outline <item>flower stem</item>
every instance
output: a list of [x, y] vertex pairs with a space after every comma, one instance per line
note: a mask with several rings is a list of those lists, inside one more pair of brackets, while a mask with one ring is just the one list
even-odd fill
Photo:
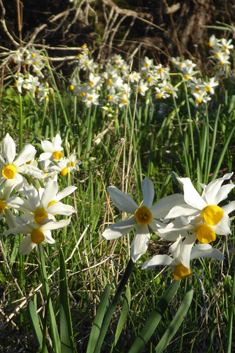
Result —
[[104, 319], [101, 327], [100, 334], [95, 347], [94, 353], [99, 353], [107, 331], [113, 314], [123, 290], [134, 268], [136, 263], [135, 263], [130, 259], [123, 276], [118, 286], [114, 297], [104, 317]]
[[[22, 97], [20, 93], [19, 96], [19, 153], [22, 149], [23, 145], [23, 131], [22, 133], [23, 127], [23, 114], [22, 101]], [[23, 275], [24, 269], [23, 256], [21, 255], [19, 255], [19, 285], [21, 289], [22, 291], [23, 289]], [[22, 326], [23, 322], [23, 314], [21, 311], [20, 316], [20, 326]], [[21, 243], [23, 238], [23, 234], [19, 234], [19, 246]]]

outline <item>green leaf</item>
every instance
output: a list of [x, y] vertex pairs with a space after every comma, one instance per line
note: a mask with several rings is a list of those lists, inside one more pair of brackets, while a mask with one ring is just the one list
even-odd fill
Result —
[[145, 325], [139, 334], [136, 338], [130, 349], [128, 353], [138, 353], [142, 352], [142, 351], [148, 342], [155, 330], [161, 320], [164, 313], [176, 292], [179, 286], [180, 282], [181, 281], [177, 281], [175, 279], [167, 289], [159, 301], [156, 307], [152, 313], [150, 315]]
[[[32, 301], [30, 301], [27, 308], [31, 326], [35, 337], [38, 343], [40, 351], [41, 351], [43, 342], [43, 337], [40, 326], [37, 313], [34, 305]], [[48, 352], [46, 347], [45, 346], [44, 352], [46, 353]]]
[[155, 353], [159, 353], [163, 352], [163, 351], [174, 336], [181, 324], [184, 320], [192, 301], [193, 297], [193, 293], [194, 293], [192, 288], [189, 288], [186, 293], [184, 298], [174, 318], [165, 332], [160, 341], [155, 349]]
[[66, 266], [62, 249], [60, 249], [60, 329], [61, 349], [61, 353], [72, 353], [75, 351], [73, 337], [73, 332], [71, 314], [69, 305], [68, 286], [66, 270]]
[[101, 297], [100, 303], [98, 307], [97, 313], [93, 323], [90, 335], [86, 353], [93, 353], [94, 350], [98, 339], [99, 337], [100, 331], [104, 316], [109, 306], [109, 298], [110, 290], [111, 286], [109, 285], [110, 284], [106, 285], [105, 289]]
[[5, 282], [6, 280], [5, 276], [4, 275], [0, 269], [0, 282]]
[[117, 343], [119, 338], [127, 316], [130, 309], [130, 305], [131, 297], [130, 287], [128, 286], [126, 290], [125, 296], [123, 302], [123, 306], [122, 310], [118, 323], [115, 335], [114, 343], [114, 347]]
[[50, 325], [51, 335], [54, 351], [56, 353], [61, 353], [61, 346], [60, 339], [57, 327], [57, 325], [53, 308], [51, 298], [49, 295], [50, 290], [49, 287], [48, 282], [44, 256], [43, 249], [41, 244], [39, 244], [38, 247], [41, 262], [40, 267], [43, 285], [43, 288], [45, 292], [45, 294], [48, 299], [49, 304], [48, 305], [50, 322], [51, 326]]

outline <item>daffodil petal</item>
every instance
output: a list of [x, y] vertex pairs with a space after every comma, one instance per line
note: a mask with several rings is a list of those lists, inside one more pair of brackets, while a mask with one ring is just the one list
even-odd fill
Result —
[[67, 187], [60, 192], [57, 193], [56, 197], [56, 201], [59, 201], [65, 197], [66, 197], [75, 191], [78, 188], [75, 186], [71, 186]]
[[111, 186], [107, 188], [113, 202], [117, 208], [124, 212], [131, 213], [129, 214], [134, 214], [138, 206], [133, 200], [131, 197], [120, 191], [120, 190], [113, 186]]
[[201, 210], [207, 205], [206, 203], [200, 195], [196, 190], [193, 185], [190, 179], [188, 178], [177, 178], [179, 181], [183, 183], [184, 193], [184, 199], [187, 204], [196, 209]]
[[222, 208], [224, 212], [224, 213], [228, 214], [234, 211], [235, 209], [235, 201], [233, 201], [228, 204], [222, 207]]
[[50, 230], [47, 230], [42, 233], [44, 233], [44, 237], [45, 237], [44, 241], [49, 244], [54, 244], [55, 242], [56, 241], [52, 238]]
[[152, 258], [147, 260], [141, 265], [142, 269], [149, 270], [150, 270], [156, 267], [157, 266], [171, 266], [173, 260], [172, 259], [170, 256], [163, 254], [165, 255], [157, 255]]
[[[54, 151], [54, 149], [52, 143], [49, 141], [41, 141], [41, 144], [43, 149], [46, 153], [50, 153], [50, 156]], [[41, 157], [43, 155], [40, 155], [40, 160], [42, 160]]]
[[54, 204], [47, 208], [47, 212], [56, 215], [63, 215], [68, 216], [72, 215], [72, 214], [77, 212], [71, 205], [67, 205], [60, 202], [59, 202], [55, 204]]
[[30, 234], [26, 236], [22, 241], [19, 248], [19, 253], [22, 255], [26, 255], [32, 251], [36, 246], [36, 244], [31, 241], [31, 234]]
[[29, 145], [24, 146], [16, 160], [15, 159], [14, 164], [18, 167], [27, 162], [32, 160], [34, 157], [36, 153], [36, 150], [31, 144], [27, 144]]
[[65, 227], [66, 226], [70, 223], [71, 219], [70, 217], [69, 219], [65, 220], [64, 219], [56, 222], [51, 221], [41, 226], [41, 228], [43, 231], [43, 232], [48, 230], [52, 230]]
[[54, 199], [58, 191], [58, 189], [59, 187], [57, 182], [53, 180], [52, 180], [47, 183], [41, 198], [42, 205], [46, 208], [47, 208], [50, 201]]
[[152, 204], [154, 196], [154, 187], [152, 181], [147, 178], [146, 178], [142, 181], [141, 186], [143, 193], [143, 206], [150, 208]]
[[[217, 205], [222, 201], [227, 198], [229, 193], [235, 186], [233, 183], [231, 184], [229, 184], [221, 186], [218, 192], [215, 196], [214, 199], [214, 203], [212, 204], [216, 205]], [[213, 203], [209, 203], [211, 204]]]
[[8, 133], [7, 133], [5, 137], [2, 142], [2, 148], [3, 154], [6, 160], [6, 164], [12, 164], [15, 158], [16, 152], [15, 142], [14, 141]]
[[104, 239], [111, 240], [116, 239], [129, 233], [132, 229], [138, 225], [137, 221], [136, 221], [135, 217], [132, 217], [127, 220], [121, 221], [116, 223], [105, 229], [105, 230], [102, 235], [106, 238]]
[[150, 235], [149, 230], [147, 225], [141, 225], [139, 224], [134, 238], [131, 245], [131, 257], [133, 261], [134, 262], [135, 262], [147, 251], [150, 239]]
[[166, 213], [165, 219], [175, 218], [183, 216], [196, 216], [200, 212], [199, 210], [194, 208], [189, 205], [185, 204], [184, 204], [173, 207], [167, 215]]
[[215, 249], [214, 250], [210, 244], [198, 244], [197, 246], [193, 247], [191, 252], [190, 259], [191, 260], [202, 257], [205, 258], [212, 258], [216, 259], [220, 261], [224, 260], [224, 256], [219, 250]]
[[222, 219], [216, 226], [211, 226], [214, 230], [217, 235], [222, 235], [231, 234], [230, 224], [230, 220], [228, 215], [225, 212]]
[[197, 238], [197, 236], [195, 235], [189, 235], [181, 244], [179, 257], [178, 255], [177, 260], [184, 266], [189, 269], [190, 269], [190, 256], [192, 248]]
[[151, 213], [152, 211], [153, 218], [158, 218], [158, 219], [166, 217], [170, 210], [177, 205], [182, 204], [184, 203], [184, 199], [183, 195], [179, 194], [175, 194], [173, 195], [167, 196], [161, 199], [151, 208]]
[[[222, 184], [224, 181], [229, 179], [232, 177], [233, 173], [227, 173], [221, 178], [219, 178], [210, 182], [204, 189], [202, 196], [204, 200], [205, 199], [207, 203], [207, 204], [216, 205], [220, 202], [217, 201], [219, 198], [221, 202], [222, 198], [223, 199], [220, 193], [221, 193], [220, 189]], [[223, 196], [223, 191], [222, 194]], [[227, 197], [226, 195], [225, 198]]]
[[51, 158], [53, 151], [53, 150], [52, 148], [52, 152], [45, 152], [40, 155], [39, 160], [39, 161], [43, 161]]

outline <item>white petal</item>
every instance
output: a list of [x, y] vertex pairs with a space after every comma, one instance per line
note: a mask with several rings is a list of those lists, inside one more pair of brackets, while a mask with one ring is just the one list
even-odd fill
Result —
[[195, 216], [200, 212], [199, 210], [194, 208], [189, 205], [185, 204], [184, 204], [173, 207], [167, 215], [166, 213], [165, 219], [175, 218], [185, 216]]
[[179, 257], [178, 255], [177, 259], [178, 261], [183, 264], [186, 268], [190, 269], [190, 256], [192, 248], [197, 238], [197, 236], [195, 235], [189, 235], [181, 244]]
[[214, 230], [217, 235], [224, 235], [231, 234], [230, 225], [230, 221], [229, 217], [225, 212], [222, 219], [216, 226], [211, 226]]
[[58, 187], [58, 183], [54, 180], [52, 180], [48, 182], [45, 188], [41, 198], [41, 201], [44, 207], [47, 208], [50, 201], [55, 200], [56, 195], [58, 191], [59, 185]]
[[229, 184], [221, 186], [218, 192], [215, 196], [214, 201], [215, 201], [214, 205], [218, 205], [221, 201], [227, 198], [229, 193], [235, 186], [234, 184]]
[[22, 255], [26, 255], [32, 251], [36, 246], [36, 244], [31, 241], [31, 234], [25, 237], [20, 245], [19, 252]]
[[138, 225], [137, 221], [136, 221], [135, 217], [131, 217], [130, 219], [118, 222], [105, 229], [105, 230], [102, 235], [108, 240], [111, 240], [116, 239], [129, 233], [132, 229]]
[[147, 178], [146, 178], [142, 181], [141, 186], [143, 193], [143, 206], [147, 206], [145, 207], [150, 208], [152, 204], [154, 196], [154, 189], [152, 181]]
[[159, 200], [151, 209], [152, 214], [154, 218], [158, 218], [158, 219], [166, 217], [170, 210], [177, 205], [184, 203], [184, 200], [183, 195], [179, 194], [175, 194], [173, 195], [167, 196]]
[[50, 159], [52, 155], [52, 152], [44, 152], [46, 153], [42, 153], [39, 157], [39, 161], [44, 161]]
[[17, 226], [17, 224], [15, 218], [15, 217], [11, 211], [12, 210], [5, 209], [5, 215], [7, 224], [9, 229], [14, 228], [18, 227]]
[[14, 141], [8, 133], [7, 133], [5, 137], [2, 142], [2, 148], [3, 154], [6, 160], [6, 164], [12, 164], [15, 158], [16, 150], [15, 143]]
[[184, 199], [187, 204], [196, 209], [201, 210], [208, 205], [206, 203], [200, 195], [196, 190], [193, 185], [190, 179], [188, 178], [177, 178], [179, 181], [183, 183], [184, 189]]
[[40, 227], [43, 231], [43, 232], [48, 230], [52, 230], [65, 227], [66, 226], [70, 223], [71, 219], [72, 218], [70, 218], [66, 220], [62, 220], [55, 222], [51, 222], [51, 221], [47, 223]]
[[12, 234], [26, 234], [31, 233], [34, 228], [29, 224], [24, 224], [22, 225], [17, 225], [16, 228], [12, 228], [5, 231], [4, 232], [3, 234], [7, 235]]
[[63, 190], [62, 191], [57, 193], [56, 197], [56, 201], [59, 201], [65, 197], [66, 197], [75, 191], [78, 188], [75, 186], [70, 186], [68, 187], [67, 187]]
[[36, 150], [32, 145], [28, 144], [29, 145], [24, 146], [16, 160], [15, 159], [14, 164], [18, 167], [27, 162], [33, 160], [34, 157], [36, 153]]
[[175, 259], [177, 259], [180, 253], [181, 249], [181, 245], [183, 237], [180, 235], [179, 235], [176, 241], [170, 246], [169, 250], [171, 254], [172, 254]]
[[150, 235], [149, 230], [147, 225], [141, 225], [139, 224], [134, 238], [131, 245], [131, 257], [133, 261], [134, 262], [135, 262], [147, 251], [150, 239]]
[[219, 178], [210, 182], [206, 187], [204, 190], [203, 194], [203, 198], [205, 199], [208, 204], [212, 205], [216, 205], [220, 202], [217, 201], [218, 198], [221, 201], [225, 198], [227, 197], [227, 193], [225, 197], [219, 194], [222, 192], [220, 190], [221, 186], [224, 181], [229, 179], [232, 177], [233, 173], [227, 173], [221, 178]]
[[12, 197], [7, 200], [7, 204], [11, 207], [18, 210], [23, 211], [34, 212], [35, 209], [32, 207], [28, 200], [18, 197]]
[[141, 266], [143, 270], [144, 269], [149, 270], [155, 268], [157, 266], [170, 266], [172, 263], [172, 258], [170, 256], [166, 255], [157, 255], [150, 259], [146, 260]]
[[66, 205], [60, 202], [55, 204], [54, 204], [47, 208], [47, 212], [56, 215], [63, 215], [68, 216], [73, 215], [71, 214], [78, 212], [70, 205]]
[[55, 242], [56, 241], [52, 238], [50, 230], [45, 231], [42, 233], [44, 233], [44, 237], [45, 237], [44, 241], [49, 244], [54, 244]]
[[120, 191], [120, 190], [113, 186], [111, 186], [107, 188], [112, 200], [116, 207], [122, 211], [132, 214], [134, 214], [138, 206], [133, 200], [131, 197]]
[[45, 178], [45, 173], [44, 175], [43, 171], [32, 165], [28, 164], [24, 164], [17, 168], [17, 172], [20, 173], [27, 174], [25, 175], [30, 175], [36, 178], [41, 179]]
[[191, 260], [202, 257], [207, 258], [214, 258], [220, 261], [224, 260], [224, 256], [219, 250], [215, 249], [212, 248], [210, 244], [199, 244], [192, 249], [190, 258]]
[[228, 214], [235, 210], [235, 201], [233, 201], [228, 204], [222, 207], [222, 208], [226, 214]]
[[[42, 147], [45, 152], [50, 153], [50, 155], [55, 151], [51, 142], [49, 141], [41, 141], [41, 143]], [[42, 160], [41, 157], [40, 155], [40, 160]]]
[[61, 138], [59, 134], [58, 134], [53, 138], [52, 143], [54, 151], [62, 151], [63, 148], [61, 146], [62, 142]]

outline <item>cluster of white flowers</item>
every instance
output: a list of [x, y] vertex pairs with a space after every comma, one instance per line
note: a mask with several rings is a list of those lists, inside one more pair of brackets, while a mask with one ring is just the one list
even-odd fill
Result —
[[42, 71], [44, 66], [40, 52], [33, 47], [29, 48], [30, 49], [21, 48], [12, 54], [14, 64], [17, 64], [17, 71], [15, 75], [15, 79], [14, 88], [15, 86], [21, 95], [24, 91], [30, 91], [32, 95], [37, 97], [40, 101], [44, 99], [49, 99], [49, 88], [48, 84], [45, 84], [39, 81], [44, 78]]
[[106, 92], [106, 96], [107, 102], [117, 104], [120, 108], [129, 102], [131, 92], [137, 92], [141, 96], [145, 96], [148, 90], [154, 88], [156, 99], [164, 99], [173, 95], [177, 98], [177, 88], [171, 85], [169, 75], [169, 68], [164, 68], [161, 64], [157, 65], [153, 65], [153, 60], [146, 57], [141, 61], [141, 65], [140, 72], [130, 72], [130, 67], [120, 55], [116, 54], [111, 57], [106, 63], [104, 72], [98, 73], [95, 72], [98, 66], [93, 60], [89, 58], [89, 52], [86, 46], [84, 46], [83, 51], [78, 55], [79, 59], [78, 65], [81, 70], [88, 70], [88, 82], [84, 83], [78, 83], [74, 77], [71, 82], [70, 89], [73, 90], [74, 94], [79, 96], [86, 106], [93, 104], [97, 105], [100, 91]]
[[[77, 211], [73, 207], [60, 201], [75, 191], [76, 187], [70, 186], [59, 192], [58, 175], [64, 176], [73, 169], [78, 169], [79, 162], [76, 159], [76, 155], [74, 154], [67, 158], [63, 157], [62, 141], [59, 135], [52, 139], [52, 143], [48, 141], [41, 141], [42, 148], [45, 152], [41, 154], [37, 162], [35, 158], [37, 150], [30, 144], [25, 145], [16, 158], [16, 145], [8, 133], [2, 142], [2, 156], [0, 153], [0, 220], [5, 213], [5, 218], [9, 228], [4, 234], [28, 234], [23, 240], [20, 246], [20, 253], [24, 255], [28, 254], [31, 250], [44, 241], [52, 245], [55, 241], [52, 237], [51, 230], [61, 228], [66, 226], [70, 223], [70, 219], [56, 221], [56, 215], [70, 216]], [[41, 188], [35, 188], [32, 182], [36, 179], [40, 179]], [[23, 215], [19, 216], [19, 211], [23, 212]], [[42, 169], [41, 163], [45, 169], [47, 170]]]
[[215, 87], [219, 85], [219, 80], [225, 76], [226, 72], [230, 67], [229, 55], [232, 48], [233, 50], [232, 39], [228, 40], [224, 39], [218, 40], [213, 34], [210, 38], [208, 45], [213, 55], [213, 57], [216, 61], [216, 66], [217, 70], [214, 77], [210, 78], [209, 81], [203, 81], [200, 77], [199, 79], [194, 76], [198, 73], [193, 69], [197, 66], [190, 60], [183, 60], [178, 57], [176, 58], [172, 58], [172, 62], [175, 67], [183, 73], [183, 79], [186, 83], [188, 88], [190, 88], [191, 92], [194, 97], [197, 104], [205, 103], [211, 100], [211, 96], [215, 93]]
[[[145, 96], [149, 90], [154, 90], [156, 99], [164, 99], [172, 96], [177, 97], [178, 87], [171, 84], [169, 68], [161, 66], [163, 64], [154, 65], [153, 60], [146, 57], [141, 61], [140, 72], [130, 71], [130, 67], [120, 55], [115, 54], [109, 59], [108, 59], [103, 72], [97, 72], [98, 64], [93, 61], [90, 57], [90, 52], [85, 44], [78, 56], [78, 66], [82, 71], [86, 70], [88, 74], [88, 82], [79, 84], [75, 78], [71, 81], [70, 89], [73, 90], [74, 94], [79, 96], [84, 104], [89, 107], [93, 104], [98, 105], [99, 101], [100, 91], [105, 92], [107, 102], [116, 104], [121, 107], [127, 104], [130, 98], [132, 92], [138, 92], [139, 96]], [[229, 52], [233, 47], [230, 40], [223, 39], [219, 40], [212, 36], [209, 41], [209, 45], [219, 67], [219, 71], [215, 75], [207, 81], [204, 81], [200, 78], [195, 78], [198, 71], [194, 71], [196, 66], [190, 59], [184, 60], [178, 57], [172, 59], [173, 66], [183, 73], [183, 78], [195, 99], [197, 105], [203, 103], [210, 101], [212, 96], [215, 92], [214, 88], [219, 85], [219, 79], [225, 76], [225, 72], [229, 67]]]
[[[174, 272], [174, 277], [176, 280], [190, 276], [192, 272], [190, 265], [190, 260], [200, 257], [204, 257], [215, 258], [222, 261], [224, 257], [221, 252], [211, 247], [210, 243], [216, 239], [216, 235], [225, 235], [231, 233], [230, 224], [229, 213], [235, 210], [235, 200], [221, 207], [217, 205], [227, 198], [228, 194], [235, 186], [231, 181], [233, 173], [230, 173], [205, 185], [201, 185], [203, 189], [202, 196], [197, 192], [189, 178], [177, 178], [183, 185], [184, 195], [176, 194], [168, 196], [158, 201], [155, 205], [151, 207], [154, 196], [154, 190], [152, 181], [146, 178], [142, 181], [143, 201], [143, 205], [139, 207], [130, 197], [113, 186], [108, 187], [108, 191], [114, 204], [122, 211], [133, 215], [129, 219], [122, 221], [110, 226], [104, 231], [103, 236], [108, 240], [115, 239], [127, 234], [133, 229], [137, 227], [136, 233], [131, 245], [131, 258], [135, 262], [147, 251], [150, 239], [150, 228], [163, 239], [174, 242], [169, 249], [174, 259], [167, 255], [157, 255], [145, 262], [142, 266], [145, 269], [150, 269], [159, 265], [167, 265], [171, 266]], [[200, 243], [194, 247], [196, 241]]]

